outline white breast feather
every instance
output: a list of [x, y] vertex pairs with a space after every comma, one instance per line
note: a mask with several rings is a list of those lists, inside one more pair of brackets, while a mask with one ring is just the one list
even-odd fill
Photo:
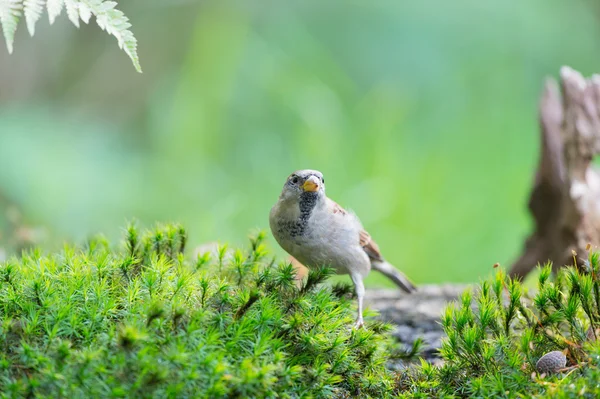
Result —
[[[366, 276], [370, 268], [370, 260], [359, 244], [359, 233], [362, 228], [360, 221], [353, 213], [335, 213], [323, 206], [318, 206], [312, 211], [309, 221], [308, 235], [304, 237], [275, 237], [280, 245], [289, 253], [308, 267], [323, 265], [329, 265], [335, 268], [338, 273], [347, 273], [351, 270], [355, 270]], [[299, 210], [285, 209], [280, 208], [277, 212], [278, 216], [287, 219], [299, 214]], [[276, 231], [275, 225], [271, 230]]]

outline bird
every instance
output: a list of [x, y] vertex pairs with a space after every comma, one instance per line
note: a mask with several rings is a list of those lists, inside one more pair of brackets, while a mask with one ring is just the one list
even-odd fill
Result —
[[309, 169], [295, 171], [288, 176], [278, 199], [269, 214], [269, 223], [272, 234], [279, 245], [292, 257], [310, 269], [322, 266], [329, 266], [334, 268], [337, 274], [349, 274], [354, 286], [358, 304], [357, 318], [355, 328], [363, 327], [364, 279], [372, 269], [379, 271], [389, 278], [400, 288], [407, 293], [415, 292], [417, 288], [405, 275], [384, 259], [377, 244], [363, 227], [355, 213], [346, 210], [326, 196], [324, 176], [320, 171]]

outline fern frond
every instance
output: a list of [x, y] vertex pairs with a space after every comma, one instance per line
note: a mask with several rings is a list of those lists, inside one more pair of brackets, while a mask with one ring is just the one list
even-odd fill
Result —
[[41, 17], [46, 0], [23, 0], [23, 9], [27, 25], [28, 30], [31, 36], [33, 36], [35, 32], [35, 25], [40, 18]]
[[15, 34], [22, 12], [22, 0], [0, 0], [0, 23], [2, 26], [3, 33], [9, 53], [12, 53], [13, 49], [14, 34]]
[[64, 4], [64, 0], [47, 0], [47, 10], [50, 24], [53, 24], [57, 16], [61, 14]]
[[64, 0], [65, 5], [67, 13], [67, 15], [70, 21], [78, 28], [80, 27], [79, 22], [79, 1], [77, 0]]
[[92, 15], [92, 12], [88, 6], [83, 2], [78, 3], [79, 9], [79, 15], [82, 21], [83, 20], [87, 25]]
[[9, 53], [12, 53], [14, 37], [20, 18], [24, 14], [29, 32], [32, 37], [35, 32], [35, 25], [40, 18], [45, 6], [47, 10], [50, 24], [53, 24], [64, 8], [70, 21], [78, 28], [80, 27], [80, 20], [88, 24], [92, 16], [96, 17], [97, 24], [108, 33], [116, 37], [120, 48], [129, 56], [136, 70], [142, 72], [137, 52], [137, 40], [129, 29], [132, 25], [122, 11], [116, 9], [117, 3], [113, 1], [97, 0], [0, 0], [0, 23]]
[[81, 0], [81, 4], [85, 4], [96, 17], [97, 24], [108, 33], [116, 37], [120, 48], [129, 56], [138, 72], [142, 72], [137, 53], [137, 41], [132, 33], [129, 29], [131, 26], [128, 19], [123, 12], [114, 7], [118, 4], [113, 1], [91, 0]]

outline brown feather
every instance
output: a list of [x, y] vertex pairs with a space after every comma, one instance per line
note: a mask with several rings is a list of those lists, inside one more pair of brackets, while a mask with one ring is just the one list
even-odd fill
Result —
[[373, 240], [368, 232], [362, 229], [359, 234], [360, 244], [363, 249], [372, 260], [383, 261], [383, 257], [382, 256], [379, 248], [376, 242]]

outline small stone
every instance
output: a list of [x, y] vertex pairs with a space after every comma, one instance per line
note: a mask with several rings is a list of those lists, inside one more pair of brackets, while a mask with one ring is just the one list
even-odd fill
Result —
[[536, 368], [539, 373], [544, 373], [548, 374], [557, 373], [561, 369], [565, 367], [567, 359], [564, 353], [560, 351], [552, 351], [542, 356], [536, 363]]

